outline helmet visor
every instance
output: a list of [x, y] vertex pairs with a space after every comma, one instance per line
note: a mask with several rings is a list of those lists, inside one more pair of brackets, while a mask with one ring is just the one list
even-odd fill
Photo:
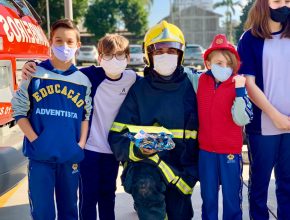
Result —
[[156, 50], [164, 48], [172, 48], [177, 49], [183, 51], [184, 51], [184, 45], [178, 42], [158, 42], [160, 43], [156, 43], [148, 46], [147, 49], [148, 53], [150, 53]]

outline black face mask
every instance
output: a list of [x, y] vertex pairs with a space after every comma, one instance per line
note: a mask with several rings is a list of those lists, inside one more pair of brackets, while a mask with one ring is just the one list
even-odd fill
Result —
[[273, 21], [277, 22], [282, 23], [286, 22], [288, 15], [289, 17], [290, 12], [290, 8], [289, 8], [285, 6], [283, 6], [283, 7], [275, 9], [270, 8], [270, 16]]

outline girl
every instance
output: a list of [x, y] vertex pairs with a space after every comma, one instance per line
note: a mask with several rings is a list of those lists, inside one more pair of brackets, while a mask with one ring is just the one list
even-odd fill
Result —
[[269, 215], [267, 205], [267, 196], [269, 183], [273, 167], [275, 168], [276, 188], [278, 211], [277, 210], [278, 219], [289, 219], [290, 194], [290, 98], [285, 94], [290, 94], [290, 71], [289, 67], [290, 61], [290, 0], [256, 0], [249, 12], [246, 24], [247, 31], [243, 35], [240, 40], [238, 46], [238, 51], [241, 58], [242, 64], [239, 72], [246, 75], [247, 88], [249, 92], [249, 95], [254, 104], [254, 120], [246, 129], [249, 139], [250, 176], [249, 183], [249, 210], [251, 219], [269, 219]]

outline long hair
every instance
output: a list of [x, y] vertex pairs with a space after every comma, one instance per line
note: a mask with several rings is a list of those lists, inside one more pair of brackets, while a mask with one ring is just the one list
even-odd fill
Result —
[[[272, 38], [271, 33], [271, 31], [269, 25], [270, 11], [269, 7], [268, 0], [256, 0], [250, 9], [248, 15], [245, 25], [245, 29], [251, 29], [251, 32], [254, 36], [262, 38], [270, 39]], [[290, 38], [290, 18], [288, 15], [288, 18], [285, 24], [283, 24], [284, 28], [281, 37]]]

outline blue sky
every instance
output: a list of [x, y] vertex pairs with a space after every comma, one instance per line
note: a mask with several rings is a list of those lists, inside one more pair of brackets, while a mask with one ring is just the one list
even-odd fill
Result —
[[[151, 27], [154, 25], [163, 18], [169, 15], [170, 7], [170, 0], [155, 0], [153, 1], [153, 5], [150, 11], [149, 18], [149, 27]], [[236, 14], [233, 18], [238, 19], [240, 15], [240, 11], [238, 10], [236, 10]], [[225, 9], [220, 8], [215, 10], [218, 13], [223, 14], [223, 13]], [[244, 5], [247, 1], [248, 0], [240, 0], [240, 3], [241, 1]], [[214, 2], [217, 2], [221, 0], [219, 0], [214, 0]], [[171, 0], [172, 1], [174, 0]]]

